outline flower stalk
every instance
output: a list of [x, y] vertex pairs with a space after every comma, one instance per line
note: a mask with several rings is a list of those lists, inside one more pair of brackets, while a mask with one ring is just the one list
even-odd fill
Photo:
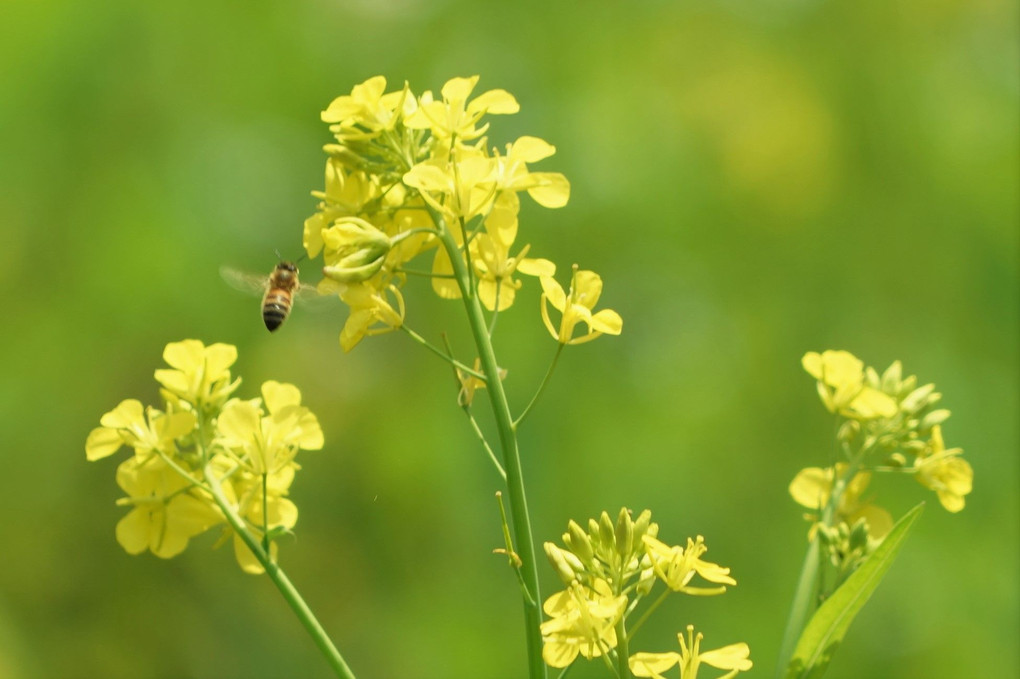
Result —
[[202, 471], [209, 492], [229, 524], [252, 552], [265, 569], [266, 573], [282, 595], [338, 677], [345, 679], [355, 679], [355, 675], [344, 660], [330, 638], [296, 588], [283, 571], [269, 556], [258, 539], [248, 531], [243, 520], [227, 499], [216, 475], [208, 464]]
[[529, 676], [533, 679], [546, 678], [546, 667], [542, 657], [541, 612], [536, 602], [541, 601], [534, 542], [526, 498], [515, 426], [499, 374], [499, 370], [484, 314], [459, 246], [441, 218], [433, 213], [440, 232], [440, 241], [447, 252], [459, 287], [486, 382], [486, 390], [492, 406], [502, 453], [516, 549], [522, 563], [520, 572], [525, 590], [524, 603]]

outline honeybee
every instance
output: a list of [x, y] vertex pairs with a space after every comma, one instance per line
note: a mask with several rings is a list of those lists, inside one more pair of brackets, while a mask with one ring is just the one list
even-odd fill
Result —
[[288, 317], [294, 303], [295, 296], [300, 292], [314, 293], [314, 287], [300, 285], [296, 263], [281, 260], [268, 277], [248, 274], [226, 267], [221, 268], [221, 273], [224, 279], [235, 288], [243, 292], [262, 294], [261, 312], [263, 320], [267, 329], [272, 332], [278, 329]]

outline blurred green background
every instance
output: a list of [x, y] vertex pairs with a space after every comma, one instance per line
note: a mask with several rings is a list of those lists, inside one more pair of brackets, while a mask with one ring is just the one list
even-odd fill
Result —
[[[328, 447], [305, 455], [291, 494], [302, 511], [296, 538], [281, 550], [284, 565], [360, 677], [515, 678], [524, 674], [520, 597], [504, 561], [488, 552], [502, 543], [493, 495], [499, 484], [457, 408], [448, 368], [398, 334], [370, 339], [346, 356], [337, 347], [343, 309], [296, 313], [278, 335], [264, 332], [257, 306], [222, 283], [220, 265], [268, 273], [279, 251], [293, 258], [322, 178], [328, 132], [317, 116], [330, 100], [373, 74], [435, 91], [451, 76], [482, 74], [480, 89], [507, 88], [522, 102], [519, 115], [493, 119], [492, 144], [533, 133], [557, 145], [558, 154], [534, 169], [562, 171], [573, 181], [570, 205], [554, 212], [524, 201], [521, 241], [567, 270], [574, 261], [603, 274], [604, 302], [625, 318], [624, 335], [568, 350], [547, 394], [522, 431], [524, 467], [537, 537], [556, 541], [568, 522], [627, 507], [651, 509], [667, 541], [706, 535], [710, 558], [731, 567], [740, 585], [719, 599], [670, 599], [636, 642], [640, 650], [667, 651], [688, 621], [706, 634], [706, 648], [747, 640], [758, 677], [771, 676], [807, 529], [785, 488], [798, 469], [827, 459], [832, 426], [798, 360], [805, 351], [846, 348], [880, 369], [901, 358], [907, 371], [937, 384], [954, 416], [944, 428], [948, 445], [964, 447], [976, 474], [966, 511], [950, 516], [922, 486], [903, 478], [877, 480], [878, 499], [898, 515], [923, 498], [929, 506], [893, 569], [840, 648], [830, 678], [1008, 676], [1020, 674], [1018, 226], [1020, 87], [1016, 2], [981, 0], [469, 3], [437, 0], [162, 3], [6, 0], [0, 25], [0, 268], [4, 295], [0, 390], [3, 450], [0, 591], [0, 677], [326, 677], [329, 670], [267, 579], [248, 576], [206, 535], [173, 561], [127, 556], [115, 541], [115, 461], [86, 464], [83, 441], [100, 416], [123, 398], [157, 399], [153, 372], [166, 342], [190, 337], [237, 344], [246, 396], [270, 377], [298, 384], [323, 423]], [[513, 310], [500, 317], [498, 344], [512, 404], [524, 405], [555, 350], [537, 315], [538, 286], [531, 281]], [[420, 287], [407, 289], [410, 325], [432, 338], [447, 329], [467, 348], [460, 310]], [[571, 677], [603, 676], [595, 663]], [[546, 595], [557, 580], [542, 563]]]

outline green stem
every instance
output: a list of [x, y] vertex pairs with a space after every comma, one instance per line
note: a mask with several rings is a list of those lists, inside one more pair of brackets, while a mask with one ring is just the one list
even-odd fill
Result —
[[643, 625], [651, 615], [663, 602], [672, 591], [667, 587], [652, 604], [647, 608], [639, 619], [631, 629], [629, 633], [631, 639]]
[[631, 679], [631, 674], [629, 670], [629, 641], [626, 628], [625, 617], [621, 616], [616, 626], [617, 645], [616, 649], [617, 657], [617, 670], [618, 676], [622, 679]]
[[487, 375], [479, 372], [454, 359], [433, 345], [420, 335], [403, 324], [399, 328], [407, 333], [410, 337], [420, 344], [445, 360], [458, 369], [470, 375], [483, 380], [488, 380]]
[[327, 634], [297, 590], [277, 564], [273, 562], [256, 537], [249, 532], [242, 519], [228, 501], [213, 470], [207, 465], [203, 472], [210, 493], [236, 534], [241, 538], [263, 566], [266, 573], [276, 586], [299, 619], [329, 663], [338, 677], [345, 679], [355, 679], [355, 676], [338, 651]]
[[522, 561], [521, 574], [527, 594], [524, 598], [525, 626], [528, 654], [529, 676], [533, 679], [543, 679], [547, 676], [542, 654], [540, 595], [537, 564], [531, 525], [527, 505], [516, 433], [505, 392], [499, 376], [498, 366], [482, 308], [476, 293], [462, 252], [455, 239], [437, 213], [432, 215], [440, 231], [440, 239], [448, 254], [458, 283], [486, 382], [486, 390], [494, 412], [507, 479], [507, 488], [517, 552]]
[[557, 349], [552, 361], [540, 385], [531, 400], [522, 412], [513, 423], [513, 427], [516, 429], [529, 413], [545, 389], [553, 373], [565, 344], [557, 344]]
[[[782, 641], [776, 672], [776, 678], [781, 679], [786, 675], [787, 667], [794, 653], [802, 631], [819, 604], [820, 586], [821, 545], [817, 533], [809, 544], [802, 568]], [[857, 473], [864, 455], [871, 448], [865, 448], [850, 462], [843, 475], [834, 479], [828, 502], [823, 509], [819, 524], [827, 526], [831, 525], [845, 488]]]

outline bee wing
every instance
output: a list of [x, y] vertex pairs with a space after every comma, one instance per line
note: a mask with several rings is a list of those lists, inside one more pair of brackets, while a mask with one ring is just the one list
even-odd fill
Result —
[[267, 289], [269, 277], [265, 275], [259, 275], [243, 272], [227, 266], [220, 267], [220, 273], [222, 277], [230, 286], [239, 291], [248, 294], [256, 296], [263, 296]]
[[296, 304], [299, 303], [304, 310], [306, 308], [315, 311], [320, 311], [325, 308], [327, 308], [335, 297], [331, 292], [325, 291], [313, 284], [302, 283], [293, 293], [293, 297]]

